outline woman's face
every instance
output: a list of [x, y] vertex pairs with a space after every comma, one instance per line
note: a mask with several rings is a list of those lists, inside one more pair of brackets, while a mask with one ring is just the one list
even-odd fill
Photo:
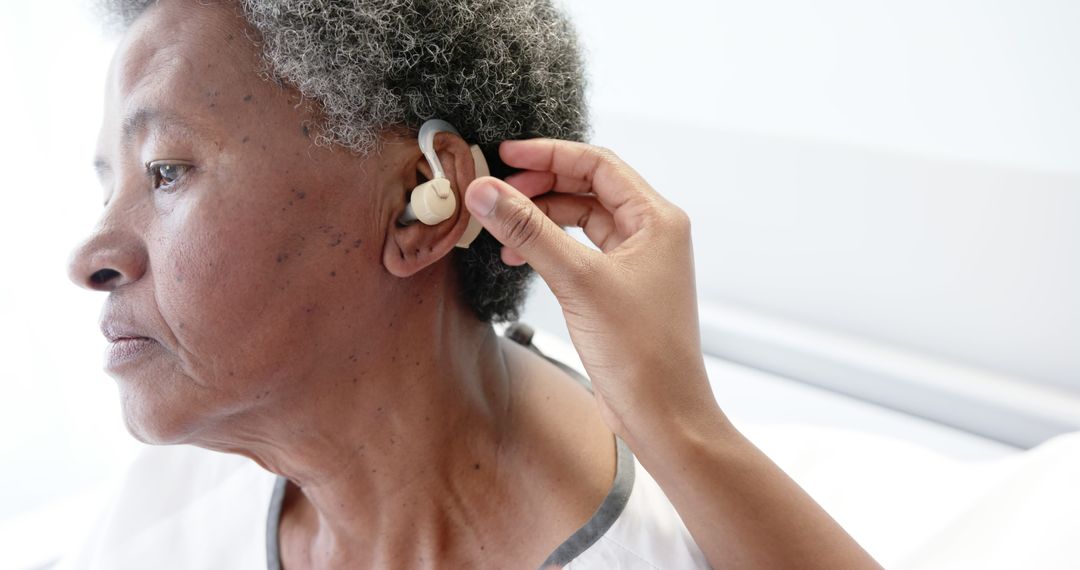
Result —
[[[102, 320], [118, 319], [154, 341], [139, 357], [107, 369], [119, 384], [126, 421], [137, 438], [156, 443], [187, 441], [223, 420], [248, 416], [331, 378], [353, 383], [366, 358], [386, 348], [374, 323], [394, 322], [393, 290], [401, 283], [380, 264], [387, 225], [393, 218], [393, 185], [402, 177], [382, 160], [362, 160], [344, 151], [314, 147], [313, 115], [294, 92], [258, 78], [259, 58], [232, 9], [185, 2], [159, 2], [130, 28], [112, 63], [107, 82], [106, 109], [99, 140], [97, 164], [107, 202], [95, 232], [71, 255], [70, 274], [76, 284], [109, 291]], [[102, 268], [116, 271], [106, 282], [91, 279]]]

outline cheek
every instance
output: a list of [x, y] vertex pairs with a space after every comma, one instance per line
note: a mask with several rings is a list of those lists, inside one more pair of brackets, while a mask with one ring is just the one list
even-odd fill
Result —
[[172, 329], [184, 372], [203, 385], [224, 388], [244, 397], [309, 374], [314, 367], [370, 351], [364, 325], [387, 320], [385, 304], [372, 301], [388, 294], [387, 276], [382, 276], [376, 236], [363, 234], [370, 224], [356, 224], [363, 216], [353, 208], [325, 205], [338, 196], [320, 196], [317, 190], [298, 190], [294, 188], [262, 186], [255, 201], [248, 194], [191, 200], [185, 207], [175, 208], [162, 228], [158, 259], [163, 267], [156, 279], [162, 316]]
[[200, 383], [221, 385], [242, 378], [264, 377], [261, 369], [274, 367], [273, 359], [297, 336], [305, 334], [305, 325], [294, 321], [296, 297], [288, 293], [298, 275], [277, 258], [290, 252], [302, 260], [302, 238], [284, 225], [280, 218], [245, 200], [193, 199], [182, 207], [175, 208], [162, 226], [155, 280], [162, 317], [172, 330], [184, 370]]

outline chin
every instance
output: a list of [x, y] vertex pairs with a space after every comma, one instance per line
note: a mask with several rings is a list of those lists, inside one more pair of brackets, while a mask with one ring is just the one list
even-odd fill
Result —
[[160, 392], [125, 386], [121, 386], [120, 393], [123, 419], [129, 433], [140, 442], [153, 445], [166, 445], [187, 443], [205, 415], [196, 412], [198, 408], [184, 398], [170, 397]]

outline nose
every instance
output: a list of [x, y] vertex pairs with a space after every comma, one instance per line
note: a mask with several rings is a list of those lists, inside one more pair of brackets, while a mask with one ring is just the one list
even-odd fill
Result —
[[129, 234], [117, 229], [101, 228], [72, 251], [68, 263], [68, 275], [70, 280], [79, 286], [91, 290], [112, 291], [124, 285], [139, 280], [146, 270], [147, 262], [145, 249], [138, 240]]

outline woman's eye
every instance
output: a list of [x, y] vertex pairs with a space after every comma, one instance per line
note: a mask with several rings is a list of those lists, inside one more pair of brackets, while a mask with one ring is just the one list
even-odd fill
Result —
[[181, 178], [191, 167], [190, 165], [171, 163], [151, 163], [148, 167], [153, 184], [154, 189], [160, 189], [167, 188]]

